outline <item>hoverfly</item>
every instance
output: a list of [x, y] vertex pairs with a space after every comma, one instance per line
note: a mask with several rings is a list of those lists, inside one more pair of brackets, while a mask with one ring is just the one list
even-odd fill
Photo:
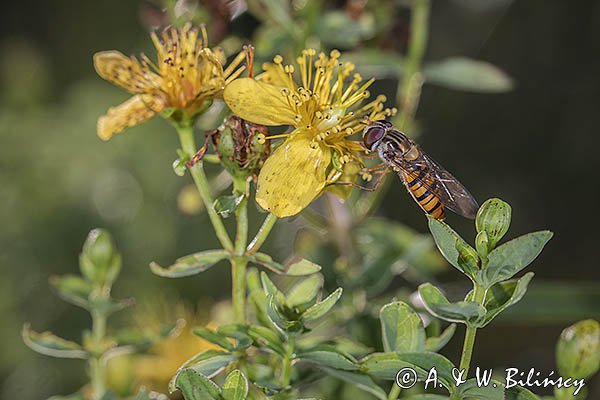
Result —
[[[430, 157], [412, 140], [395, 128], [387, 121], [376, 121], [369, 124], [363, 131], [363, 143], [367, 149], [377, 153], [386, 169], [390, 168], [398, 174], [411, 195], [425, 213], [438, 220], [445, 220], [445, 207], [466, 218], [474, 219], [478, 209], [478, 205], [475, 199], [461, 183]], [[371, 170], [381, 170], [381, 168], [375, 167]]]

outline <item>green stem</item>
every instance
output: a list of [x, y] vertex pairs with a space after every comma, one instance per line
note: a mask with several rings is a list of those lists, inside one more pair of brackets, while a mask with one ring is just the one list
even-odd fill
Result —
[[401, 388], [394, 382], [390, 391], [388, 395], [388, 400], [397, 400], [397, 399], [401, 392]]
[[247, 197], [248, 189], [247, 182], [234, 180], [234, 192], [243, 193], [246, 195], [236, 209], [235, 213], [236, 217], [236, 233], [234, 249], [234, 256], [231, 261], [232, 271], [232, 299], [235, 323], [246, 323], [246, 279], [247, 261], [244, 255], [246, 248], [248, 232]]
[[[213, 207], [213, 200], [211, 195], [207, 178], [203, 169], [202, 163], [198, 163], [189, 169], [208, 214], [218, 239], [225, 250], [233, 252], [233, 245], [221, 219], [215, 211]], [[193, 134], [193, 126], [190, 124], [180, 124], [177, 127], [182, 149], [190, 159], [196, 152], [196, 146]]]
[[406, 60], [404, 64], [402, 73], [403, 77], [401, 84], [398, 86], [397, 101], [400, 105], [400, 113], [398, 127], [400, 129], [406, 129], [414, 116], [419, 102], [423, 80], [422, 74], [420, 70], [427, 42], [429, 20], [430, 0], [414, 0], [412, 7], [410, 35]]
[[281, 377], [281, 382], [283, 387], [289, 386], [291, 379], [292, 362], [293, 360], [295, 348], [295, 335], [290, 335], [286, 344], [286, 353], [283, 359], [283, 363]]
[[[93, 354], [89, 361], [89, 369], [92, 392], [92, 400], [100, 400], [104, 395], [106, 391], [106, 363], [101, 354]], [[102, 345], [106, 331], [106, 322], [107, 318], [105, 314], [97, 311], [92, 311], [92, 336], [95, 348], [100, 348]]]
[[249, 244], [247, 248], [248, 253], [252, 254], [258, 251], [266, 240], [277, 220], [277, 217], [273, 214], [270, 213], [265, 219], [262, 225], [256, 235]]
[[[465, 371], [465, 377], [467, 377], [469, 371], [475, 340], [477, 329], [476, 327], [467, 326], [459, 369]], [[474, 292], [473, 301], [481, 305], [484, 303], [485, 297], [485, 289], [476, 283], [474, 285]]]

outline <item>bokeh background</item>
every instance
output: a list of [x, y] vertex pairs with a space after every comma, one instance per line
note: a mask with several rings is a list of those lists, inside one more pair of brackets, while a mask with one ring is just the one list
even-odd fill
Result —
[[[152, 52], [147, 27], [162, 23], [159, 6], [137, 0], [5, 2], [0, 13], [0, 289], [0, 397], [4, 399], [39, 399], [76, 390], [85, 379], [80, 361], [50, 359], [33, 353], [23, 345], [19, 334], [23, 323], [30, 320], [37, 330], [51, 330], [73, 340], [90, 324], [86, 313], [59, 300], [47, 284], [50, 275], [74, 272], [85, 235], [93, 227], [107, 227], [114, 235], [124, 258], [124, 270], [114, 292], [118, 297], [135, 296], [142, 306], [153, 299], [178, 297], [202, 310], [228, 297], [229, 272], [223, 265], [195, 278], [172, 282], [152, 275], [148, 268], [150, 260], [165, 263], [195, 250], [217, 246], [206, 217], [185, 200], [187, 178], [176, 177], [171, 168], [178, 139], [168, 124], [157, 119], [104, 143], [95, 134], [96, 118], [128, 96], [95, 75], [91, 56], [99, 50], [118, 49], [125, 53]], [[491, 62], [512, 78], [513, 90], [497, 93], [478, 93], [425, 84], [414, 130], [424, 148], [465, 183], [479, 200], [498, 195], [513, 206], [513, 223], [508, 236], [545, 228], [555, 231], [555, 238], [531, 268], [537, 274], [524, 301], [478, 335], [474, 363], [483, 367], [514, 366], [550, 371], [554, 368], [554, 345], [563, 327], [582, 318], [600, 318], [600, 271], [596, 245], [600, 244], [598, 229], [600, 96], [600, 2], [592, 0], [433, 0], [425, 61], [431, 62], [455, 55]], [[369, 1], [364, 8], [363, 35], [326, 35], [332, 43], [322, 43], [323, 48], [379, 49], [395, 56], [405, 51], [410, 19], [404, 2]], [[243, 1], [233, 21], [217, 0], [199, 9], [210, 21], [211, 42], [231, 51], [254, 38], [260, 57], [286, 45], [285, 38], [274, 38], [255, 15], [243, 11]], [[426, 220], [398, 181], [387, 193], [377, 214], [427, 232]], [[293, 246], [298, 221], [280, 222], [267, 245], [273, 255], [284, 257]], [[449, 293], [464, 291], [467, 283], [451, 270], [435, 278]], [[470, 222], [450, 216], [449, 223], [471, 240], [474, 230]], [[387, 92], [393, 107], [396, 78], [386, 77], [373, 91]], [[462, 334], [461, 330], [443, 352], [453, 359], [459, 358]], [[350, 12], [346, 1], [333, 1], [325, 8]], [[376, 39], [379, 21], [385, 21], [386, 40]], [[600, 384], [596, 377], [589, 398], [600, 398]], [[255, 227], [261, 217], [257, 211], [251, 215]], [[346, 38], [351, 43], [335, 43], [335, 37]], [[328, 27], [321, 20], [314, 30]]]

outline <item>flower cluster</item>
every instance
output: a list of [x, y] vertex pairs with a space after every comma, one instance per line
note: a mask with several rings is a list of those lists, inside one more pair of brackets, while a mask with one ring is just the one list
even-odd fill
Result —
[[171, 115], [176, 113], [179, 119], [190, 119], [204, 110], [210, 105], [213, 98], [220, 97], [226, 84], [240, 75], [245, 68], [240, 66], [244, 58], [244, 53], [240, 53], [227, 68], [222, 68], [226, 58], [220, 49], [211, 49], [207, 47], [207, 39], [204, 27], [197, 28], [187, 23], [183, 28], [169, 28], [160, 34], [152, 33], [151, 37], [157, 52], [157, 63], [152, 62], [146, 55], [142, 54], [139, 61], [135, 56], [128, 57], [117, 51], [105, 51], [94, 54], [94, 66], [100, 76], [133, 94], [131, 98], [123, 103], [108, 110], [107, 114], [99, 118], [97, 126], [98, 135], [104, 140], [110, 139], [113, 135], [143, 122], [160, 113]]
[[306, 48], [294, 64], [284, 65], [282, 56], [276, 56], [273, 63], [263, 65], [265, 72], [256, 79], [240, 78], [227, 85], [223, 97], [233, 113], [249, 121], [269, 126], [289, 125], [295, 127], [291, 133], [270, 136], [265, 139], [286, 138], [266, 161], [259, 175], [256, 200], [261, 207], [280, 217], [295, 215], [311, 203], [324, 189], [359, 170], [363, 148], [359, 141], [353, 140], [352, 136], [364, 126], [365, 119], [378, 120], [393, 114], [396, 110], [384, 108], [385, 95], [363, 104], [369, 96], [368, 88], [374, 80], [363, 82], [362, 77], [356, 73], [349, 79], [355, 67], [351, 62], [340, 62], [340, 54], [336, 49], [328, 55]]

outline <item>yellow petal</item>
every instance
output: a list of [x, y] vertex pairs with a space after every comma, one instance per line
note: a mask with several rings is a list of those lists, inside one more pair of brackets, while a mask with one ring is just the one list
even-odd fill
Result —
[[283, 88], [258, 81], [252, 78], [239, 78], [227, 85], [224, 91], [223, 96], [225, 101], [233, 113], [248, 121], [259, 124], [272, 126], [283, 125], [290, 125], [294, 124], [295, 113], [291, 108], [282, 92]]
[[94, 66], [97, 72], [101, 77], [134, 94], [147, 93], [153, 90], [155, 86], [153, 81], [159, 77], [148, 70], [144, 70], [139, 62], [134, 57], [128, 57], [117, 51], [104, 51], [94, 54]]
[[256, 200], [261, 207], [281, 218], [295, 215], [306, 207], [321, 193], [326, 183], [326, 171], [331, 161], [331, 153], [329, 149], [319, 146], [314, 149], [310, 147], [311, 140], [305, 135], [298, 133], [286, 141], [274, 151], [264, 164], [259, 175]]
[[109, 108], [106, 115], [99, 117], [97, 124], [97, 132], [99, 137], [103, 140], [109, 140], [113, 135], [133, 126], [137, 125], [153, 117], [156, 113], [149, 108], [142, 98], [142, 96], [137, 95], [117, 106]]

